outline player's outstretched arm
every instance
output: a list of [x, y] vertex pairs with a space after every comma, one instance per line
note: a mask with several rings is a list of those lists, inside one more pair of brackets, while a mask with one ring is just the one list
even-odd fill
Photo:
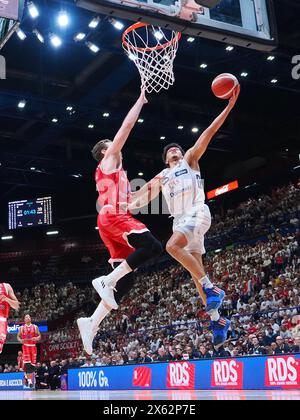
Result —
[[8, 283], [7, 285], [8, 293], [8, 297], [2, 297], [2, 300], [7, 302], [12, 308], [18, 311], [20, 306], [20, 303], [15, 295], [13, 290], [11, 286]]
[[189, 161], [197, 161], [197, 163], [206, 151], [209, 144], [214, 136], [222, 126], [226, 120], [231, 111], [234, 107], [236, 103], [240, 93], [240, 84], [235, 90], [227, 106], [223, 111], [213, 122], [202, 134], [192, 148], [188, 150], [184, 158]]
[[141, 111], [144, 105], [148, 102], [145, 95], [145, 91], [142, 90], [140, 95], [134, 106], [131, 109], [123, 122], [121, 127], [117, 133], [111, 145], [110, 145], [105, 157], [111, 154], [116, 154], [120, 153], [123, 147], [138, 119]]
[[161, 189], [161, 185], [160, 180], [161, 179], [160, 175], [158, 175], [155, 177], [141, 188], [141, 189], [131, 194], [131, 201], [128, 207], [130, 209], [128, 210], [133, 210], [141, 208], [147, 205], [159, 195]]

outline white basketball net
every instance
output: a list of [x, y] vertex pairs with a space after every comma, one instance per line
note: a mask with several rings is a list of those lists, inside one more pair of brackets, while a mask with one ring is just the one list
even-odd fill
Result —
[[124, 33], [123, 40], [123, 47], [130, 59], [134, 62], [138, 69], [141, 77], [142, 86], [148, 93], [155, 92], [159, 92], [163, 89], [167, 89], [174, 84], [175, 80], [173, 66], [174, 61], [178, 48], [178, 44], [181, 34], [174, 31], [163, 32], [161, 28], [155, 27], [151, 25], [141, 24], [136, 28]]

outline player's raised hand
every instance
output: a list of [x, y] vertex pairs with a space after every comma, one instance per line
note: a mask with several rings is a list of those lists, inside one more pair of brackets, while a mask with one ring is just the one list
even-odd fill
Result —
[[235, 89], [232, 96], [229, 101], [229, 107], [232, 108], [234, 107], [237, 101], [240, 94], [241, 88], [240, 83]]
[[146, 97], [146, 93], [145, 88], [142, 87], [141, 90], [140, 99], [142, 100], [143, 104], [147, 104], [148, 102], [147, 98]]

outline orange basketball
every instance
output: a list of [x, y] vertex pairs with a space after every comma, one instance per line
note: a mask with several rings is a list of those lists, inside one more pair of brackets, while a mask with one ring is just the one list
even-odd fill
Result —
[[212, 90], [216, 97], [220, 98], [221, 99], [229, 99], [232, 95], [234, 91], [235, 88], [239, 85], [239, 81], [238, 80], [234, 75], [228, 73], [224, 73], [222, 74], [221, 74], [215, 78], [212, 84]]

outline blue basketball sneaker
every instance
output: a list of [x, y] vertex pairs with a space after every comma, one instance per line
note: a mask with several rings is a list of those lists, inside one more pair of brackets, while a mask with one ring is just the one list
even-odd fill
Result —
[[218, 310], [222, 304], [225, 296], [225, 292], [217, 287], [215, 286], [212, 288], [205, 288], [203, 289], [207, 299], [207, 304], [205, 309], [208, 314], [212, 311]]
[[231, 324], [231, 321], [225, 318], [221, 318], [216, 322], [212, 321], [211, 323], [211, 327], [213, 334], [213, 344], [215, 348], [218, 348], [224, 344], [224, 343], [227, 339], [227, 335], [229, 328]]

